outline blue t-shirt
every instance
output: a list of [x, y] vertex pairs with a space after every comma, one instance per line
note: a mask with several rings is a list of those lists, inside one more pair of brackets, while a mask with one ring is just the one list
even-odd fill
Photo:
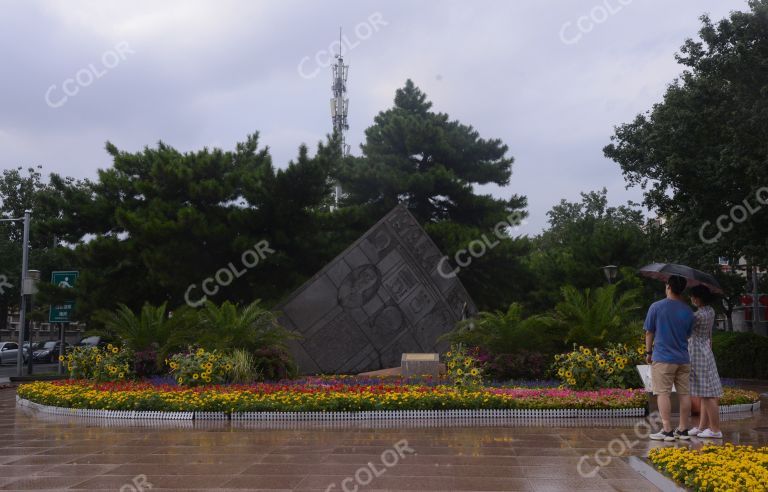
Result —
[[652, 356], [652, 361], [676, 364], [690, 364], [687, 339], [691, 336], [694, 320], [693, 310], [684, 302], [670, 299], [663, 299], [652, 304], [648, 312], [644, 325], [645, 330], [654, 333], [654, 344]]

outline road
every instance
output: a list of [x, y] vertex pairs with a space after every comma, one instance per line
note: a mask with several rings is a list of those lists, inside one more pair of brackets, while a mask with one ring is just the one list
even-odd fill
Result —
[[[47, 363], [43, 364], [34, 364], [33, 370], [33, 374], [53, 373], [57, 371], [58, 363], [50, 364]], [[5, 377], [16, 376], [17, 374], [16, 364], [7, 364], [0, 365], [0, 377]], [[27, 375], [27, 368], [25, 364], [24, 370], [24, 374]]]

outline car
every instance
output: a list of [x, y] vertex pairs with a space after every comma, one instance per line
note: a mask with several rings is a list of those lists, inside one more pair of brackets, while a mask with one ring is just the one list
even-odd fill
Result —
[[105, 347], [112, 340], [99, 335], [85, 337], [75, 344], [75, 347]]
[[[43, 342], [41, 346], [34, 350], [32, 355], [34, 362], [46, 362], [50, 363], [57, 362], [58, 360], [61, 345], [60, 341], [51, 340], [49, 341]], [[69, 350], [72, 347], [67, 343], [65, 343], [65, 352]]]
[[[16, 363], [18, 356], [18, 344], [15, 342], [0, 342], [0, 365], [7, 363]], [[25, 363], [28, 359], [28, 352], [26, 348], [23, 350], [24, 358]]]

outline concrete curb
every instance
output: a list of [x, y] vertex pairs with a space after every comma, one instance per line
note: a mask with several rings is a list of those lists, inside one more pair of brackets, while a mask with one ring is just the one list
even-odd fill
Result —
[[680, 487], [675, 482], [665, 475], [664, 475], [644, 459], [632, 455], [628, 460], [628, 464], [636, 471], [658, 488], [663, 492], [686, 492], [686, 489]]

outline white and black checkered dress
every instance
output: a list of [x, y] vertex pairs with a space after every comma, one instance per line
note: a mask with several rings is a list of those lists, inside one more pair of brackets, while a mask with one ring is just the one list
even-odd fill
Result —
[[709, 305], [698, 309], [695, 313], [695, 321], [688, 347], [691, 361], [690, 390], [692, 396], [705, 397], [720, 397], [723, 393], [720, 379], [710, 344], [712, 332], [715, 321], [715, 311]]

